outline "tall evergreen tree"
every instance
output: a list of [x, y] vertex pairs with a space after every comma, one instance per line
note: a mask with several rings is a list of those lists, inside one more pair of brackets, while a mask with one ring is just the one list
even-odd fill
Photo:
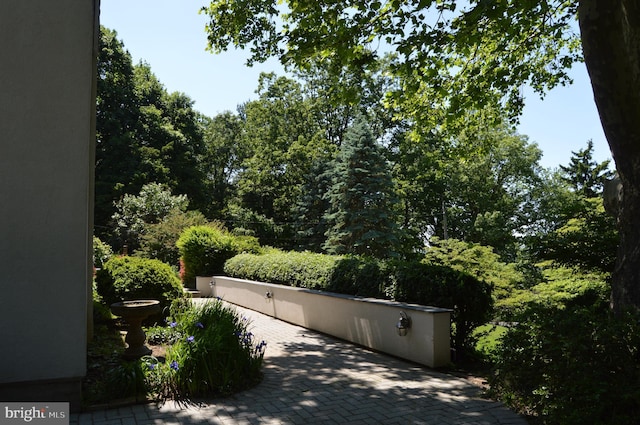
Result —
[[586, 148], [573, 153], [570, 162], [567, 166], [559, 165], [563, 173], [563, 180], [570, 184], [574, 192], [587, 198], [594, 198], [599, 196], [603, 190], [604, 181], [613, 177], [613, 172], [608, 169], [610, 161], [606, 160], [599, 164], [593, 160], [593, 140], [588, 140]]
[[376, 141], [367, 125], [361, 120], [357, 120], [347, 132], [331, 172], [331, 187], [326, 196], [330, 206], [329, 211], [325, 215], [329, 228], [326, 233], [327, 238], [323, 248], [330, 253], [339, 254], [350, 253], [380, 257], [395, 256], [400, 245], [399, 231], [395, 218], [395, 199], [394, 188], [390, 170], [381, 147]]
[[604, 181], [613, 176], [613, 172], [608, 169], [609, 161], [598, 162], [593, 160], [593, 142], [589, 140], [586, 148], [572, 153], [569, 165], [561, 166], [556, 178], [563, 183], [566, 194], [562, 198], [562, 202], [557, 204], [555, 213], [552, 208], [548, 208], [557, 218], [552, 228], [548, 231], [537, 235], [531, 239], [533, 251], [540, 259], [550, 259], [566, 265], [577, 265], [589, 269], [598, 269], [605, 272], [613, 272], [619, 238], [615, 223], [615, 218], [606, 213], [604, 209], [602, 195]]

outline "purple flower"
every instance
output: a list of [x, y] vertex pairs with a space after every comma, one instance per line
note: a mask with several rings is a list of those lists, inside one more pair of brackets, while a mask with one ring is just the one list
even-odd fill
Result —
[[188, 342], [190, 343], [194, 342], [195, 338], [194, 336], [189, 336], [187, 339]]
[[204, 326], [201, 322], [197, 322], [196, 324], [196, 328], [197, 327], [201, 329], [204, 329]]
[[149, 363], [147, 365], [150, 370], [155, 370], [156, 366], [155, 364]]
[[179, 365], [176, 360], [172, 361], [170, 365], [171, 369], [175, 370], [176, 372], [179, 368]]
[[174, 322], [170, 322], [169, 326], [172, 328], [175, 328], [177, 326], [177, 322], [173, 321]]
[[266, 341], [262, 340], [255, 348], [255, 353], [257, 354], [264, 350], [265, 349], [267, 344]]

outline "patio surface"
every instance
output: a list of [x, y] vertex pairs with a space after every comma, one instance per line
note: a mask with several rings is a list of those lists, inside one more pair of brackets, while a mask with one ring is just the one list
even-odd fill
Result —
[[242, 308], [236, 308], [252, 322], [251, 329], [258, 339], [268, 342], [264, 360], [264, 379], [258, 386], [229, 398], [206, 400], [199, 406], [182, 408], [171, 403], [160, 406], [153, 404], [138, 405], [73, 414], [69, 421], [73, 425], [214, 424], [427, 424], [440, 425], [461, 424], [476, 425], [485, 424], [526, 425], [527, 421], [500, 403], [483, 398], [481, 389], [463, 378], [438, 372], [431, 369], [379, 353]]

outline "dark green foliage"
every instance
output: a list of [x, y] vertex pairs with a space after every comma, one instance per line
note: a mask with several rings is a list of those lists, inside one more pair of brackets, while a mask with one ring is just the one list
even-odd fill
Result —
[[552, 232], [538, 239], [535, 248], [537, 256], [542, 259], [553, 260], [568, 266], [577, 265], [585, 269], [594, 269], [606, 272], [613, 272], [619, 239], [615, 218], [606, 213], [601, 198], [582, 198], [574, 201], [574, 213], [565, 223]]
[[596, 271], [586, 272], [576, 267], [565, 267], [552, 262], [539, 264], [541, 276], [541, 282], [529, 288], [514, 290], [509, 297], [499, 299], [496, 303], [496, 309], [500, 311], [500, 320], [518, 322], [528, 320], [527, 311], [530, 306], [538, 304], [562, 309], [565, 304], [571, 303], [575, 299], [585, 299], [589, 297], [596, 299], [606, 299], [610, 290], [607, 274]]
[[360, 119], [348, 130], [333, 167], [329, 172], [331, 185], [326, 197], [330, 207], [324, 217], [328, 226], [324, 248], [329, 254], [353, 254], [385, 258], [397, 256], [401, 244], [394, 209], [397, 202], [390, 170], [382, 151], [366, 124]]
[[170, 266], [158, 260], [130, 257], [112, 257], [96, 275], [97, 290], [107, 305], [123, 300], [150, 299], [159, 300], [163, 306], [168, 306], [171, 301], [181, 296], [183, 292], [179, 279]]
[[332, 274], [337, 262], [343, 257], [303, 252], [284, 252], [276, 251], [261, 255], [241, 254], [229, 259], [226, 263], [224, 269], [225, 274], [235, 277], [277, 284], [321, 290], [326, 290], [331, 282]]
[[334, 267], [327, 290], [340, 293], [365, 297], [384, 298], [385, 292], [385, 285], [389, 280], [385, 262], [369, 257], [363, 257], [350, 255], [339, 258]]
[[103, 267], [104, 263], [112, 257], [113, 253], [112, 247], [100, 240], [98, 237], [94, 236], [93, 239], [93, 263], [94, 267], [98, 269]]
[[112, 223], [114, 227], [114, 235], [117, 239], [117, 246], [127, 246], [130, 253], [140, 248], [141, 239], [148, 225], [159, 223], [173, 211], [184, 212], [187, 208], [189, 201], [185, 195], [172, 195], [171, 190], [165, 185], [153, 182], [143, 185], [138, 195], [125, 194], [122, 198], [115, 203], [116, 210], [112, 216]]
[[473, 341], [471, 337], [473, 329], [491, 320], [493, 310], [492, 287], [491, 285], [468, 274], [454, 269], [450, 267], [413, 262], [395, 262], [391, 274], [393, 281], [392, 293], [395, 300], [399, 301], [452, 309], [452, 321], [455, 325], [452, 337], [453, 347], [460, 353], [467, 351], [472, 347]]
[[233, 230], [234, 234], [239, 234], [256, 237], [261, 245], [276, 246], [283, 244], [286, 239], [286, 226], [276, 223], [273, 219], [251, 209], [231, 204], [227, 211], [228, 219], [225, 221], [233, 223], [234, 228]]
[[146, 397], [149, 390], [145, 377], [144, 365], [138, 360], [133, 360], [120, 363], [107, 371], [106, 375], [104, 392], [107, 398], [105, 401], [112, 401], [115, 399], [127, 399], [134, 397], [136, 401], [146, 401]]
[[137, 111], [132, 62], [131, 56], [117, 36], [115, 31], [101, 27], [101, 32], [97, 65], [96, 124], [95, 208], [95, 223], [105, 227], [114, 211], [113, 202], [129, 190], [139, 165], [139, 157], [132, 153], [139, 112]]
[[525, 275], [517, 269], [515, 263], [505, 264], [491, 247], [452, 239], [441, 239], [433, 237], [429, 240], [430, 244], [424, 256], [424, 262], [428, 264], [439, 265], [451, 268], [461, 272], [467, 273], [491, 285], [494, 301], [498, 302], [512, 295], [513, 291], [526, 285], [525, 280]]
[[569, 184], [574, 192], [585, 198], [594, 198], [598, 197], [602, 194], [604, 186], [604, 182], [614, 176], [613, 172], [609, 170], [610, 161], [608, 160], [599, 163], [593, 160], [593, 140], [588, 140], [586, 148], [572, 153], [570, 164], [566, 166], [560, 165], [563, 180]]
[[262, 255], [242, 254], [234, 257], [226, 262], [224, 270], [226, 274], [234, 277], [290, 286], [327, 291], [350, 295], [382, 298], [384, 294], [384, 284], [387, 279], [384, 263], [378, 260], [354, 256], [341, 256], [329, 255], [306, 252], [286, 252], [274, 251]]
[[160, 222], [151, 224], [145, 224], [144, 231], [141, 236], [139, 249], [135, 251], [135, 255], [147, 258], [155, 258], [178, 268], [180, 255], [179, 250], [176, 244], [180, 236], [185, 229], [192, 226], [205, 225], [208, 223], [207, 219], [200, 213], [196, 211], [189, 211], [183, 212], [175, 208], [167, 214]]
[[613, 272], [619, 239], [615, 218], [605, 212], [602, 196], [604, 182], [614, 175], [608, 170], [609, 160], [599, 163], [592, 160], [593, 144], [590, 140], [586, 149], [573, 153], [568, 166], [560, 166], [562, 172], [555, 176], [564, 183], [564, 194], [560, 196], [562, 202], [544, 206], [555, 216], [547, 225], [548, 229], [529, 238], [530, 252], [540, 260], [552, 260], [568, 266], [578, 265], [584, 269], [595, 269], [606, 272]]
[[205, 181], [201, 159], [204, 154], [204, 128], [200, 116], [193, 108], [193, 101], [183, 93], [168, 93], [150, 69], [149, 65], [143, 62], [133, 66], [131, 57], [114, 31], [101, 27], [97, 65], [98, 69], [96, 103], [95, 223], [100, 237], [109, 234], [110, 218], [114, 212], [113, 203], [126, 194], [138, 193], [145, 183], [156, 182], [166, 185], [176, 193], [187, 195], [194, 209], [203, 208], [207, 205]]
[[248, 147], [241, 140], [243, 129], [243, 122], [240, 116], [228, 111], [210, 118], [203, 119], [205, 128], [204, 138], [205, 146], [205, 151], [203, 159], [203, 166], [207, 173], [206, 185], [209, 205], [201, 211], [210, 216], [219, 217], [227, 207], [228, 200], [235, 194], [234, 177], [242, 168], [242, 162], [247, 154]]
[[329, 203], [325, 196], [331, 185], [331, 178], [328, 172], [330, 165], [330, 161], [324, 160], [318, 160], [313, 163], [310, 171], [305, 177], [305, 181], [302, 187], [301, 194], [296, 206], [296, 248], [303, 250], [310, 250], [314, 252], [322, 252], [322, 247], [324, 243], [327, 230], [327, 222], [324, 215], [329, 208]]
[[228, 260], [225, 266], [225, 273], [230, 276], [271, 283], [301, 287], [358, 296], [393, 299], [398, 301], [453, 309], [452, 321], [455, 325], [453, 344], [456, 349], [465, 350], [472, 346], [471, 332], [474, 328], [487, 322], [491, 317], [493, 302], [490, 285], [469, 275], [445, 266], [428, 265], [416, 262], [386, 261], [356, 256], [333, 256], [309, 253], [289, 252], [275, 252], [262, 255], [241, 254]]
[[511, 329], [503, 336], [492, 384], [493, 391], [514, 407], [525, 409], [539, 417], [544, 424], [636, 424], [640, 413], [640, 316], [628, 314], [616, 319], [608, 309], [608, 303], [602, 295], [589, 291], [583, 295], [576, 297], [561, 305], [538, 302], [530, 304], [525, 312], [527, 319]]
[[179, 401], [188, 401], [194, 397], [226, 396], [252, 386], [260, 381], [262, 361], [266, 345], [265, 341], [257, 342], [248, 328], [250, 324], [241, 317], [234, 310], [217, 300], [213, 300], [195, 308], [191, 303], [178, 303], [172, 307], [170, 320], [173, 324], [171, 340], [175, 341], [168, 350], [165, 364], [159, 364], [152, 358], [145, 358], [148, 378], [152, 389], [160, 401], [171, 399]]
[[[330, 148], [327, 141], [323, 139], [321, 127], [312, 115], [311, 104], [304, 94], [301, 82], [294, 79], [264, 73], [260, 75], [257, 92], [260, 98], [242, 105], [242, 131], [236, 145], [243, 148], [242, 164], [233, 177], [237, 195], [229, 204], [239, 208], [248, 219], [236, 225], [254, 231], [262, 243], [275, 246], [293, 247], [294, 206], [299, 197], [304, 178], [309, 172], [312, 162], [319, 157], [325, 158]], [[271, 226], [275, 232], [263, 234]], [[231, 214], [234, 221], [239, 218]]]
[[187, 285], [193, 287], [195, 283], [195, 276], [210, 276], [222, 274], [225, 262], [234, 255], [244, 252], [256, 253], [260, 251], [260, 247], [256, 238], [248, 236], [235, 236], [220, 227], [206, 226], [194, 226], [186, 229], [178, 239], [177, 244], [183, 264], [183, 282]]
[[232, 258], [225, 264], [225, 273], [230, 276], [271, 283], [333, 292], [351, 295], [382, 298], [384, 294], [383, 286], [388, 276], [384, 273], [385, 267], [383, 261], [355, 256], [343, 256], [329, 255], [306, 252], [283, 252], [277, 251], [260, 255], [242, 254]]
[[[129, 380], [127, 376], [118, 376], [117, 371], [124, 362], [121, 356], [125, 349], [125, 344], [119, 330], [109, 325], [112, 321], [110, 311], [103, 304], [94, 303], [94, 308], [99, 305], [108, 315], [107, 321], [95, 322], [93, 338], [88, 341], [87, 352], [87, 370], [83, 382], [82, 394], [83, 400], [83, 407], [110, 402], [135, 395], [130, 392], [126, 392], [122, 380]], [[136, 388], [135, 384], [128, 388]]]

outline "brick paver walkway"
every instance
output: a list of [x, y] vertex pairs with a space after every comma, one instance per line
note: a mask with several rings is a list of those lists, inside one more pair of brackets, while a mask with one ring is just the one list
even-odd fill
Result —
[[437, 425], [464, 424], [472, 425], [487, 424], [526, 425], [526, 421], [500, 403], [481, 398], [481, 390], [464, 379], [441, 373], [379, 353], [373, 352], [343, 341], [274, 319], [268, 316], [238, 307], [239, 311], [251, 320], [254, 335], [268, 342], [264, 365], [264, 379], [258, 386], [229, 398], [208, 400], [199, 407], [182, 408], [169, 403], [161, 407], [151, 404], [81, 413], [71, 416], [71, 425], [87, 425], [204, 424], [429, 424]]

